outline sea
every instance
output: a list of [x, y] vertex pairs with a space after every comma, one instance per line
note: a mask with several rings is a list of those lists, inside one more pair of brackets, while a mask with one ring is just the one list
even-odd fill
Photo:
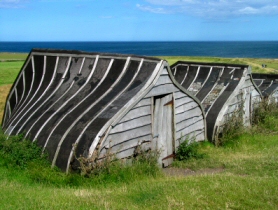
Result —
[[147, 41], [149, 42], [0, 42], [0, 52], [21, 53], [29, 53], [33, 48], [50, 49], [77, 50], [89, 52], [112, 53], [153, 56], [207, 56], [218, 57], [241, 58], [273, 58], [278, 59], [278, 41], [173, 41], [153, 42]]

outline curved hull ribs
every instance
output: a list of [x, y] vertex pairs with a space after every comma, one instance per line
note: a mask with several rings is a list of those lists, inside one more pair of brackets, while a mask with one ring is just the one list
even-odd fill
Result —
[[[243, 123], [249, 127], [252, 114], [253, 106], [256, 102], [255, 98], [260, 96], [260, 92], [252, 80], [250, 67], [245, 65], [209, 63], [188, 62], [184, 61], [179, 61], [171, 66], [171, 70], [173, 73], [176, 81], [184, 81], [182, 85], [185, 88], [200, 100], [206, 113], [207, 131], [207, 136], [210, 141], [215, 141], [222, 129], [221, 129], [228, 121], [229, 117], [238, 110], [240, 109], [241, 104], [243, 104], [243, 112], [245, 113], [243, 117]], [[188, 68], [192, 75], [188, 74], [187, 78], [181, 78], [182, 73]]]
[[278, 75], [276, 74], [265, 74], [253, 73], [252, 76], [254, 81], [262, 93], [264, 97], [265, 97], [269, 99], [269, 101], [272, 101], [276, 103], [278, 102]]

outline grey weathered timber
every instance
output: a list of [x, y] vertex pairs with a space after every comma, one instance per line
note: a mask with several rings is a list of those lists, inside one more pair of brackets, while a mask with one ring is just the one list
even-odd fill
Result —
[[[203, 63], [193, 62], [179, 61], [171, 66], [171, 70], [177, 82], [178, 82], [186, 89], [200, 100], [204, 108], [206, 114], [207, 130], [207, 136], [210, 141], [215, 142], [222, 131], [226, 123], [229, 123], [229, 119], [239, 111], [243, 112], [243, 124], [249, 127], [252, 117], [253, 107], [256, 106], [261, 99], [261, 93], [260, 91], [252, 79], [250, 66], [244, 65], [217, 63]], [[188, 124], [186, 121], [183, 121], [184, 126]], [[180, 119], [183, 117], [179, 117], [176, 119]]]
[[35, 142], [47, 152], [53, 166], [55, 165], [66, 171], [74, 170], [80, 166], [76, 158], [80, 156], [101, 160], [111, 153], [118, 158], [129, 158], [133, 156], [136, 148], [140, 147], [144, 150], [150, 149], [161, 152], [158, 161], [161, 166], [167, 166], [171, 163], [173, 156], [180, 142], [187, 138], [198, 141], [206, 139], [206, 131], [205, 114], [198, 99], [192, 95], [175, 81], [167, 62], [156, 58], [131, 55], [109, 54], [91, 53], [75, 51], [35, 49], [30, 52], [7, 98], [2, 126], [6, 135], [14, 135], [24, 132], [26, 137]]
[[263, 96], [276, 103], [278, 102], [278, 75], [276, 74], [268, 74], [252, 73], [252, 76], [254, 81], [261, 91], [263, 95]]

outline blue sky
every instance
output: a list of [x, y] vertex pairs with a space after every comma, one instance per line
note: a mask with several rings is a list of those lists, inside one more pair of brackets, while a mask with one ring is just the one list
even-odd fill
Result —
[[95, 0], [0, 0], [0, 41], [196, 41], [208, 41], [267, 40], [278, 40], [278, 0], [202, 0]]

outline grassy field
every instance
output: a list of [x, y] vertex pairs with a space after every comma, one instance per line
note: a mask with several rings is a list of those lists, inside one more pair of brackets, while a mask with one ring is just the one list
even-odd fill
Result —
[[[1, 153], [1, 142], [0, 147], [0, 181], [1, 192], [0, 201], [0, 209], [268, 209], [278, 209], [278, 127], [278, 116], [269, 116], [270, 127], [257, 127], [245, 133], [234, 139], [232, 144], [224, 147], [216, 147], [206, 141], [200, 145], [199, 151], [206, 155], [201, 159], [192, 159], [182, 162], [178, 161], [174, 163], [176, 174], [170, 175], [154, 168], [152, 174], [146, 165], [130, 170], [123, 168], [114, 169], [108, 174], [87, 178], [76, 175], [67, 175], [54, 170], [50, 170], [48, 166], [35, 162], [22, 169], [9, 164], [10, 159], [4, 160], [5, 154]], [[0, 117], [2, 116], [4, 103], [12, 82], [21, 67], [23, 61], [0, 62], [0, 78], [4, 78], [0, 86]], [[258, 71], [268, 71], [275, 72], [278, 68], [278, 60], [246, 59], [237, 59], [242, 63], [249, 62], [258, 67]], [[165, 57], [171, 64], [178, 60], [189, 60], [194, 61], [240, 63], [236, 59], [195, 57]], [[13, 65], [15, 72], [9, 77], [1, 77], [11, 71]], [[268, 65], [268, 69], [261, 69], [262, 62]], [[0, 130], [0, 139], [5, 139]], [[0, 54], [0, 61], [5, 56]], [[11, 56], [9, 60], [16, 58]]]
[[[177, 61], [190, 61], [207, 62], [224, 63], [237, 64], [241, 64], [250, 65], [252, 68], [252, 72], [257, 73], [274, 73], [278, 74], [278, 59], [263, 59], [243, 58], [228, 58], [208, 57], [197, 57], [177, 56], [173, 56], [171, 57], [165, 56], [159, 57], [166, 60], [167, 60], [170, 65], [171, 65]], [[266, 68], [262, 68], [262, 64], [266, 64], [267, 66]]]

